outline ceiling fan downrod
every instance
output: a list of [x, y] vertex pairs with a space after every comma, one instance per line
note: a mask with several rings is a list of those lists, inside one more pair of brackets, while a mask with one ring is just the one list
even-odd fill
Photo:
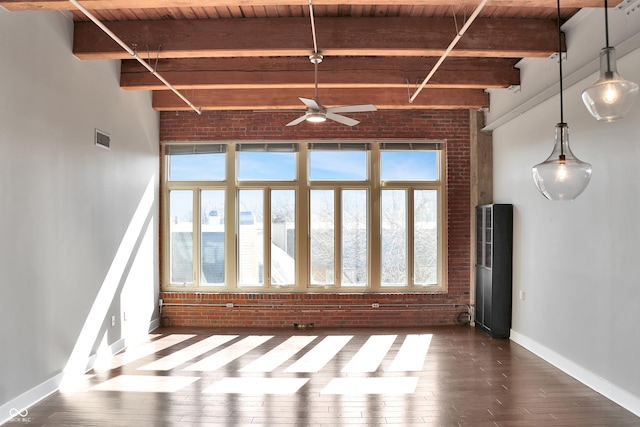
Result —
[[318, 64], [322, 62], [324, 56], [318, 53], [319, 52], [315, 52], [310, 55], [309, 56], [310, 62], [314, 64], [314, 77], [315, 85], [314, 83], [315, 93], [314, 98], [318, 103]]
[[352, 105], [333, 107], [327, 108], [320, 103], [318, 95], [318, 64], [322, 62], [324, 56], [318, 51], [315, 27], [312, 0], [309, 0], [310, 16], [313, 40], [314, 48], [313, 52], [309, 56], [309, 60], [314, 66], [314, 99], [299, 97], [300, 101], [307, 107], [306, 113], [285, 125], [288, 126], [294, 126], [304, 121], [315, 122], [323, 122], [329, 119], [348, 126], [353, 126], [358, 125], [359, 121], [336, 113], [368, 112], [377, 110], [375, 106], [371, 104], [359, 105]]

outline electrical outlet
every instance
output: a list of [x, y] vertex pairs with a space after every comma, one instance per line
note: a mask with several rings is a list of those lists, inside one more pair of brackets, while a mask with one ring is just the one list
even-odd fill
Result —
[[380, 306], [380, 304], [378, 303], [372, 303], [372, 308], [379, 308]]
[[231, 303], [226, 303], [226, 307], [228, 308], [232, 308], [234, 307], [234, 303], [230, 302]]
[[111, 318], [111, 326], [114, 327], [116, 323], [116, 317], [114, 314]]

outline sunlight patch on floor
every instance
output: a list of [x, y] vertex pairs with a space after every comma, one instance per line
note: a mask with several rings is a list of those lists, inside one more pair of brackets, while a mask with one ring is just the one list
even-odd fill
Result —
[[124, 365], [157, 352], [165, 349], [186, 340], [194, 337], [196, 335], [190, 334], [173, 334], [140, 346], [131, 348], [126, 351], [115, 356], [111, 363], [111, 369], [117, 368]]
[[389, 395], [406, 394], [410, 394], [415, 392], [418, 382], [418, 377], [400, 377], [396, 378], [334, 378], [329, 383], [321, 392], [321, 394], [355, 395], [372, 394], [384, 394]]
[[143, 392], [156, 393], [173, 393], [191, 384], [200, 379], [199, 377], [161, 376], [121, 375], [90, 388], [90, 390], [95, 391]]
[[341, 336], [328, 336], [299, 359], [290, 366], [284, 370], [284, 372], [305, 373], [317, 373], [354, 337], [350, 335], [345, 335]]
[[[170, 371], [176, 369], [184, 371], [215, 371], [241, 358], [234, 366], [238, 373], [266, 374], [262, 377], [225, 377], [212, 384], [208, 382], [197, 393], [218, 394], [268, 395], [296, 394], [311, 378], [288, 378], [290, 373], [303, 374], [330, 370], [333, 374], [319, 385], [322, 389], [321, 394], [332, 395], [398, 395], [415, 393], [419, 377], [384, 377], [382, 372], [420, 372], [423, 368], [432, 338], [432, 334], [409, 334], [394, 348], [398, 335], [372, 335], [357, 348], [340, 355], [353, 337], [352, 335], [329, 335], [318, 341], [315, 335], [293, 335], [265, 351], [259, 351], [260, 347], [275, 337], [271, 335], [248, 335], [236, 340], [239, 336], [222, 334], [209, 336], [138, 368], [139, 371]], [[151, 392], [169, 393], [182, 390], [201, 378], [190, 376], [155, 376], [145, 375], [120, 375], [94, 386], [89, 382], [96, 379], [87, 376], [75, 390], [108, 391]], [[160, 351], [194, 337], [190, 334], [173, 334], [128, 350], [114, 357], [112, 366], [117, 367]], [[281, 367], [284, 378], [273, 378], [270, 373], [276, 371]], [[200, 355], [210, 354], [198, 361]]]
[[60, 393], [67, 393], [82, 392], [86, 391], [90, 388], [93, 383], [95, 375], [91, 374], [85, 374], [85, 375], [74, 377], [73, 380], [70, 380], [65, 383], [65, 386], [60, 388]]
[[170, 370], [199, 356], [233, 339], [237, 338], [237, 335], [214, 335], [160, 359], [145, 365], [139, 368], [141, 370], [161, 370], [165, 371]]
[[258, 395], [267, 394], [294, 394], [305, 384], [310, 380], [306, 378], [225, 378], [204, 390], [204, 393], [215, 394], [227, 394], [231, 393], [238, 394]]
[[397, 335], [374, 335], [369, 338], [353, 357], [347, 365], [342, 370], [342, 372], [375, 372], [380, 364], [387, 354], [390, 348], [397, 337]]
[[421, 371], [423, 368], [433, 334], [410, 334], [412, 335], [407, 335], [398, 353], [387, 371], [393, 372], [403, 371], [401, 372], [416, 371]]
[[240, 341], [233, 344], [206, 358], [185, 368], [188, 371], [214, 371], [222, 367], [244, 355], [272, 338], [274, 337], [270, 335], [264, 336], [254, 336], [253, 335], [245, 338]]
[[240, 370], [242, 372], [271, 372], [289, 359], [318, 337], [316, 336], [292, 336], [278, 346], [251, 363]]

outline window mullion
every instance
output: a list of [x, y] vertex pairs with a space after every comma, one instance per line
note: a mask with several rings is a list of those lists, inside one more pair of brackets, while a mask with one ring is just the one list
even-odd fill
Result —
[[272, 233], [271, 229], [272, 213], [271, 209], [272, 187], [263, 187], [263, 242], [262, 240], [263, 247], [263, 285], [265, 289], [271, 288], [272, 283], [271, 272], [272, 268], [271, 251]]
[[337, 288], [342, 288], [342, 208], [342, 193], [341, 188], [334, 187], [334, 206], [335, 204], [334, 213], [334, 237], [335, 241], [334, 246], [335, 249], [334, 254], [334, 281]]
[[369, 280], [368, 287], [373, 291], [379, 291], [381, 287], [381, 268], [373, 268], [373, 266], [381, 266], [381, 197], [380, 174], [380, 155], [379, 144], [372, 144], [372, 148], [369, 154], [369, 172], [370, 192], [368, 200], [369, 222], [368, 226], [369, 254], [370, 261], [368, 265]]
[[238, 272], [237, 268], [238, 260], [238, 226], [236, 216], [238, 208], [236, 177], [236, 165], [235, 144], [230, 144], [226, 153], [226, 192], [225, 215], [225, 288], [231, 290], [238, 290]]
[[202, 225], [201, 199], [202, 187], [196, 187], [193, 191], [193, 213], [192, 217], [193, 237], [193, 285], [198, 287], [200, 286], [201, 270], [201, 223]]
[[415, 212], [414, 195], [415, 188], [409, 187], [407, 190], [407, 243], [407, 284], [409, 288], [415, 288], [415, 263], [414, 265], [415, 247], [414, 243], [415, 235], [415, 216], [413, 213]]
[[439, 261], [438, 266], [437, 279], [439, 284], [444, 287], [446, 286], [445, 279], [445, 272], [447, 268], [447, 258], [445, 255], [446, 240], [444, 219], [445, 217], [444, 212], [446, 212], [446, 197], [444, 187], [441, 181], [437, 193], [437, 201], [438, 205], [437, 216], [437, 239], [438, 243], [437, 250], [437, 256]]
[[437, 215], [437, 247], [438, 267], [437, 278], [438, 284], [443, 288], [447, 287], [445, 273], [447, 270], [447, 256], [445, 256], [445, 250], [447, 243], [447, 237], [445, 232], [446, 228], [445, 223], [447, 209], [446, 188], [445, 184], [446, 172], [446, 161], [444, 151], [441, 151], [438, 156], [439, 166], [438, 171], [437, 202], [438, 206]]
[[297, 176], [296, 207], [295, 211], [296, 225], [295, 245], [296, 263], [296, 284], [295, 288], [300, 291], [305, 290], [310, 290], [311, 286], [310, 269], [310, 203], [309, 199], [310, 195], [310, 189], [308, 177], [308, 153], [307, 144], [300, 144], [299, 148], [297, 166]]

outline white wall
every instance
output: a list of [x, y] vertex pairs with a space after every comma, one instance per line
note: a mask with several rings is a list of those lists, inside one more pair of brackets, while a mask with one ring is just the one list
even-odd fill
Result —
[[[73, 24], [67, 15], [56, 12], [8, 12], [0, 7], [0, 348], [0, 423], [10, 417], [10, 408], [21, 409], [55, 389], [63, 378], [63, 371], [81, 373], [101, 345], [111, 351], [127, 345], [123, 337], [132, 338], [145, 333], [157, 322], [158, 268], [158, 138], [159, 115], [151, 109], [151, 96], [145, 92], [125, 92], [119, 88], [119, 63], [112, 61], [81, 62], [71, 54]], [[96, 147], [93, 143], [95, 127], [111, 135], [111, 151]], [[116, 317], [116, 326], [111, 327], [111, 315]], [[136, 310], [126, 314], [122, 312], [134, 306]]]
[[[640, 350], [640, 222], [637, 218], [640, 210], [640, 98], [629, 116], [615, 123], [599, 123], [589, 115], [580, 98], [581, 91], [597, 80], [593, 72], [582, 79], [572, 75], [574, 82], [565, 85], [564, 98], [565, 121], [569, 124], [571, 145], [576, 157], [593, 165], [592, 179], [585, 192], [572, 202], [551, 202], [539, 194], [532, 180], [531, 167], [545, 160], [552, 151], [555, 125], [559, 120], [559, 96], [555, 96], [533, 107], [521, 99], [522, 93], [502, 93], [492, 98], [494, 157], [494, 202], [514, 203], [514, 289], [512, 339], [528, 348], [640, 416], [640, 370], [637, 363]], [[567, 69], [578, 75], [595, 60], [605, 40], [590, 42], [590, 34], [604, 25], [601, 10], [580, 15], [578, 23], [568, 23], [564, 29], [567, 35], [568, 48]], [[613, 19], [617, 24], [612, 39], [623, 42], [628, 54], [618, 59], [618, 69], [624, 78], [640, 83], [640, 12], [626, 16], [615, 10]], [[522, 87], [546, 87], [544, 80], [558, 76], [557, 60], [542, 60], [524, 65]], [[508, 109], [521, 111], [505, 120], [502, 116]], [[520, 291], [525, 291], [525, 299], [520, 299]]]

